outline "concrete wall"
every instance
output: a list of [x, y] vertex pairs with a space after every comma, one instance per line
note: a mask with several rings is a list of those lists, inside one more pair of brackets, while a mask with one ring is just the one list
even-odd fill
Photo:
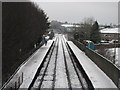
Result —
[[96, 50], [97, 49], [104, 48], [116, 48], [114, 47], [119, 48], [120, 48], [120, 44], [98, 44], [100, 45], [95, 45]]
[[83, 47], [85, 46], [77, 41], [73, 40], [72, 40], [74, 43], [75, 44], [82, 50], [84, 51], [89, 58], [91, 58], [92, 61], [102, 70], [103, 70], [104, 74], [105, 72], [107, 76], [114, 82], [117, 87], [120, 87], [120, 69], [118, 69], [115, 65], [111, 64], [113, 63], [111, 62], [106, 58], [97, 53], [90, 49], [86, 47]]

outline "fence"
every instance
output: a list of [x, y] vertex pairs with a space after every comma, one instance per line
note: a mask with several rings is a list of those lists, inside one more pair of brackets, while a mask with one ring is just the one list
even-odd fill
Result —
[[23, 81], [23, 71], [21, 74], [18, 78], [13, 84], [13, 85], [7, 87], [7, 86], [9, 82], [13, 77], [22, 65], [28, 61], [27, 57], [28, 59], [29, 57], [30, 56], [44, 44], [43, 42], [39, 42], [41, 43], [37, 46], [35, 46], [37, 47], [33, 49], [29, 52], [21, 57], [20, 59], [25, 60], [15, 71], [12, 75], [7, 81], [7, 82], [3, 84], [3, 85], [0, 89], [1, 90], [8, 89], [8, 90], [10, 89], [13, 90], [11, 89], [16, 90], [19, 88]]
[[[9, 81], [8, 79], [8, 83], [7, 81], [6, 83], [1, 89], [2, 90], [18, 90], [21, 85], [23, 82], [23, 71], [18, 77], [17, 75], [17, 79], [13, 82], [15, 83], [11, 83], [11, 85], [6, 87], [6, 84], [8, 84]], [[11, 80], [11, 79], [10, 78], [10, 80]]]
[[22, 72], [21, 76], [19, 76], [17, 80], [15, 82], [13, 87], [9, 87], [12, 89], [10, 90], [18, 90], [23, 81], [23, 74]]
[[116, 66], [111, 63], [113, 62], [111, 62], [106, 58], [92, 50], [87, 47], [86, 47], [81, 43], [75, 40], [72, 40], [75, 45], [82, 50], [83, 50], [88, 57], [102, 70], [115, 84], [116, 86], [120, 88], [120, 69], [116, 67]]

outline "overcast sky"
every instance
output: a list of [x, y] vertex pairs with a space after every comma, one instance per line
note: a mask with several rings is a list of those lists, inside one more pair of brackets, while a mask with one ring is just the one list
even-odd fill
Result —
[[39, 6], [41, 8], [46, 12], [49, 17], [50, 20], [55, 20], [64, 22], [66, 21], [72, 23], [78, 23], [82, 22], [83, 19], [87, 17], [94, 17], [99, 23], [100, 24], [108, 24], [112, 23], [114, 24], [118, 24], [118, 2], [36, 2]]

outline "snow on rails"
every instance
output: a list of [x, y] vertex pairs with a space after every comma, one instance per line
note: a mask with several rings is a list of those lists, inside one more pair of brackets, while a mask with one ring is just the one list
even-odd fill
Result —
[[[53, 41], [48, 42], [47, 46], [43, 46], [33, 55], [29, 59], [18, 71], [15, 75], [19, 75], [20, 72], [24, 72], [23, 81], [19, 89], [23, 88], [27, 88], [29, 90], [39, 89], [41, 90], [47, 88], [45, 89], [50, 89], [54, 90], [59, 88], [63, 88], [69, 90], [77, 89], [86, 90], [93, 90], [96, 88], [116, 88], [116, 87], [112, 81], [94, 64], [89, 58], [70, 41], [67, 41], [64, 36], [65, 35], [59, 34], [57, 34]], [[12, 81], [11, 82], [15, 80], [15, 78], [14, 78], [10, 80]], [[7, 85], [10, 87], [9, 85], [11, 84]]]

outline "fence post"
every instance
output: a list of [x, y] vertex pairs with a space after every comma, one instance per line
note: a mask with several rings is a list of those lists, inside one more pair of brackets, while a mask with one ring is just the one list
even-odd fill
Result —
[[23, 81], [23, 71], [22, 73], [22, 83]]
[[20, 76], [18, 79], [18, 89], [20, 86]]
[[120, 90], [120, 79], [119, 77], [118, 86], [119, 90]]
[[15, 90], [17, 90], [17, 83], [15, 81]]
[[10, 87], [10, 90], [12, 90], [12, 87]]

